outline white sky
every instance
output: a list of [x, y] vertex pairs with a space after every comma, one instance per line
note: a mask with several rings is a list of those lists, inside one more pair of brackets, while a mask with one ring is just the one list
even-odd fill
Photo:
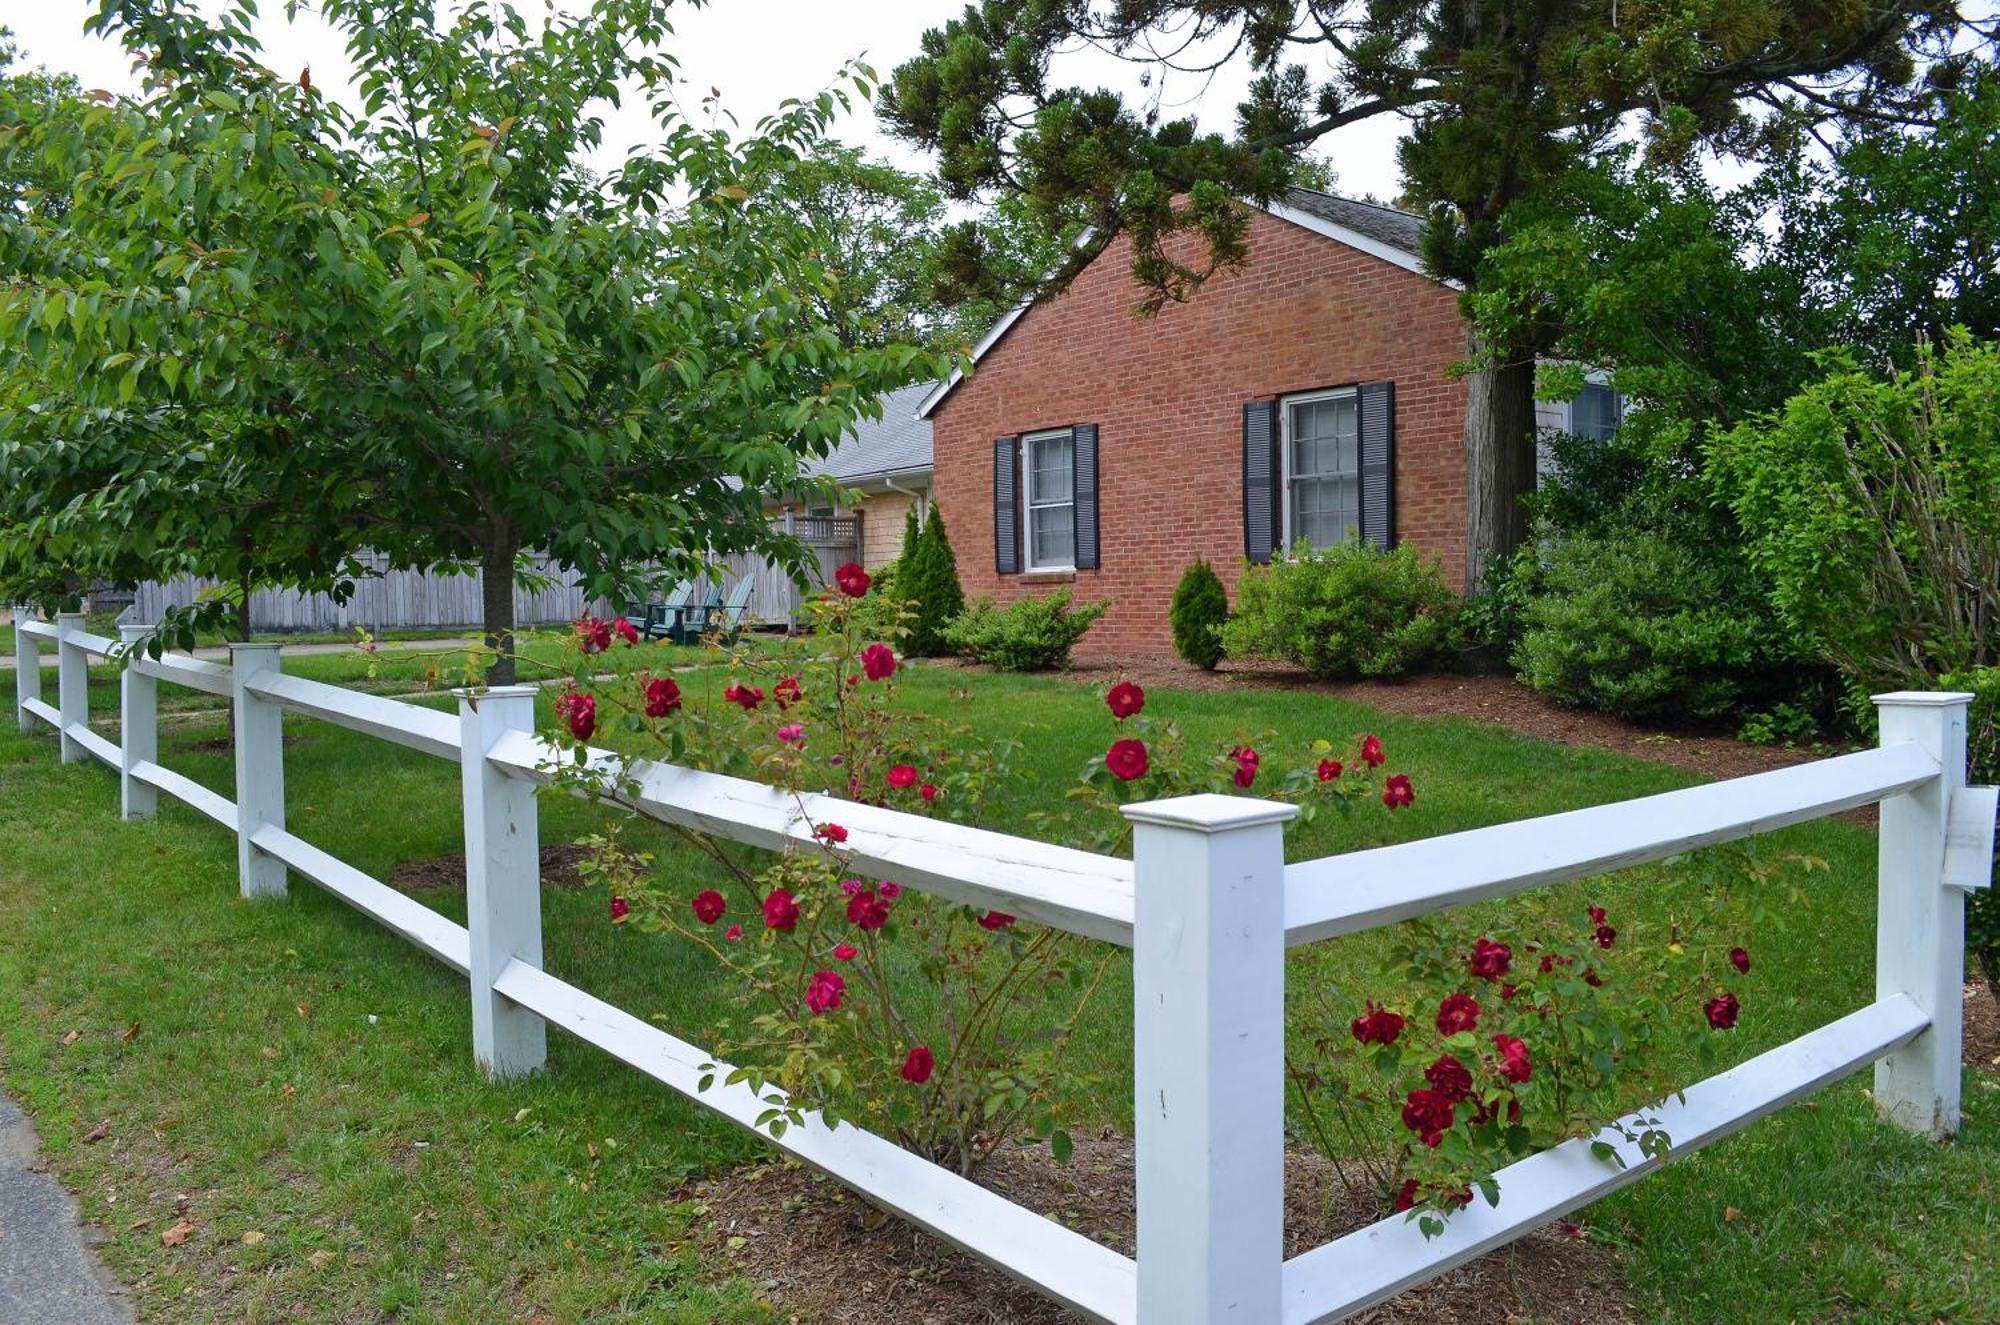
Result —
[[[923, 31], [961, 13], [964, 0], [716, 0], [704, 9], [677, 6], [673, 18], [677, 37], [668, 45], [690, 86], [689, 108], [712, 87], [720, 88], [725, 106], [747, 126], [787, 97], [812, 95], [829, 83], [844, 60], [860, 56], [884, 77], [916, 51]], [[86, 89], [132, 91], [137, 85], [120, 46], [82, 34], [82, 21], [95, 7], [86, 0], [0, 0], [0, 25], [13, 29], [24, 63], [76, 74]], [[285, 22], [283, 0], [260, 0], [257, 30], [269, 68], [288, 74], [308, 64], [320, 89], [352, 104], [349, 64], [336, 33], [303, 8], [295, 24]], [[1336, 164], [1341, 192], [1391, 198], [1400, 191], [1394, 152], [1402, 121], [1379, 116], [1321, 141], [1318, 149]], [[1152, 89], [1163, 97], [1163, 119], [1194, 114], [1204, 128], [1228, 133], [1249, 72], [1237, 59], [1210, 84], [1201, 75], [1170, 73]], [[1138, 68], [1096, 51], [1061, 56], [1054, 71], [1058, 83], [1107, 84], [1138, 95]], [[870, 109], [860, 108], [837, 128], [838, 136], [913, 170], [927, 167], [923, 158], [881, 132]], [[629, 144], [648, 137], [642, 107], [608, 117], [604, 167], [614, 164]], [[587, 10], [588, 0], [556, 0], [561, 10]], [[536, 0], [516, 0], [530, 17], [542, 8]]]

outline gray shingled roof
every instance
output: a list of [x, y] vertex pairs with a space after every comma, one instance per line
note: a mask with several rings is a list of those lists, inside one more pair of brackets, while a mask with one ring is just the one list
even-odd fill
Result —
[[827, 457], [808, 466], [808, 472], [851, 483], [878, 477], [929, 471], [933, 464], [932, 423], [915, 417], [918, 406], [937, 384], [927, 381], [900, 388], [883, 397], [883, 416], [879, 421], [863, 420]]
[[1398, 209], [1301, 188], [1288, 189], [1284, 199], [1286, 204], [1411, 254], [1419, 255], [1423, 218]]

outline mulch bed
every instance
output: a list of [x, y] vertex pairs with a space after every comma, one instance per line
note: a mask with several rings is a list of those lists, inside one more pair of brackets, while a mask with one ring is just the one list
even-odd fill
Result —
[[[793, 1162], [760, 1163], [693, 1185], [677, 1197], [705, 1206], [710, 1246], [796, 1325], [1065, 1325], [1082, 1318], [847, 1192], [837, 1184]], [[1577, 1226], [1558, 1223], [1353, 1318], [1362, 1325], [1519, 1325], [1523, 1321], [1622, 1325], [1633, 1317], [1617, 1261]], [[1078, 1141], [1070, 1163], [1058, 1166], [1044, 1147], [1005, 1150], [990, 1159], [978, 1179], [1017, 1202], [1131, 1255], [1133, 1249], [1132, 1142], [1113, 1131]], [[1327, 1162], [1317, 1156], [1293, 1154], [1287, 1170], [1286, 1256], [1298, 1254], [1378, 1218], [1371, 1202], [1347, 1196]]]
[[1964, 1005], [1963, 1060], [1967, 1065], [1989, 1069], [2000, 1068], [2000, 1009], [1990, 988], [1983, 979], [1974, 979], [1965, 985], [1963, 993]]
[[1081, 657], [1066, 678], [1096, 687], [1127, 678], [1145, 685], [1221, 693], [1251, 687], [1326, 694], [1393, 713], [1427, 717], [1453, 716], [1494, 722], [1518, 734], [1571, 746], [1593, 746], [1719, 778], [1735, 777], [1809, 762], [1824, 755], [1810, 751], [1750, 745], [1720, 727], [1663, 729], [1588, 711], [1564, 708], [1538, 695], [1508, 675], [1435, 673], [1393, 681], [1329, 682], [1315, 680], [1301, 668], [1281, 664], [1224, 662], [1215, 672], [1201, 670], [1170, 654], [1135, 653]]
[[[461, 853], [453, 853], [423, 860], [403, 862], [394, 867], [387, 882], [393, 887], [406, 892], [420, 892], [444, 889], [462, 891], [466, 883], [465, 856]], [[590, 853], [588, 848], [565, 843], [544, 845], [540, 851], [540, 873], [543, 887], [568, 890], [582, 888], [585, 882], [577, 866]]]

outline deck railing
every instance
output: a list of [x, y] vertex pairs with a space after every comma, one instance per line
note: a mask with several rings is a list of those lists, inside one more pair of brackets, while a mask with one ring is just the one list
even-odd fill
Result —
[[[1504, 1244], [1808, 1093], [1874, 1063], [1876, 1105], [1892, 1124], [1933, 1137], [1958, 1128], [1964, 893], [1990, 877], [1996, 792], [1965, 785], [1966, 694], [1900, 693], [1879, 696], [1881, 747], [1798, 767], [1549, 817], [1287, 865], [1281, 836], [1293, 806], [1205, 794], [1129, 806], [1135, 857], [1128, 861], [721, 775], [594, 752], [591, 759], [631, 788], [640, 813], [769, 850], [810, 843], [815, 824], [841, 822], [858, 872], [1130, 948], [1134, 958], [1137, 1258], [1127, 1257], [852, 1125], [808, 1120], [770, 1141], [892, 1211], [1093, 1319], [1123, 1325], [1312, 1325], [1340, 1320]], [[1282, 1255], [1285, 948], [1666, 857], [1874, 803], [1881, 804], [1876, 1001], [1647, 1110], [1673, 1139], [1670, 1156], [1645, 1156], [1615, 1128], [1557, 1146], [1499, 1171], [1500, 1204], [1461, 1209], [1434, 1240], [1395, 1215], [1288, 1260]], [[536, 795], [561, 753], [535, 736], [532, 687], [458, 691], [456, 716], [284, 674], [276, 645], [234, 645], [229, 667], [182, 657], [129, 657], [123, 670], [119, 745], [94, 732], [86, 707], [89, 658], [123, 658], [146, 631], [127, 626], [118, 641], [87, 633], [80, 614], [39, 622], [22, 612], [16, 622], [17, 708], [22, 731], [54, 727], [65, 763], [96, 758], [120, 773], [126, 818], [151, 817], [162, 790], [236, 833], [243, 895], [281, 897], [293, 872], [319, 885], [469, 978], [475, 1060], [496, 1080], [541, 1070], [548, 1025], [573, 1034], [747, 1129], [770, 1108], [769, 1091], [700, 1082], [730, 1072], [705, 1051], [542, 970]], [[338, 724], [460, 765], [467, 866], [467, 925], [459, 926], [286, 829], [282, 721], [287, 711]], [[235, 722], [235, 800], [229, 800], [158, 763], [155, 693], [162, 681], [230, 698]], [[58, 703], [42, 699], [42, 646], [57, 650]], [[1615, 1147], [1622, 1166], [1593, 1155], [1592, 1140]]]

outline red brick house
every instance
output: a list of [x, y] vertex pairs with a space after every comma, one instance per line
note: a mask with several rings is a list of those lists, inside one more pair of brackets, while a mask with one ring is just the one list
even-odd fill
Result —
[[1247, 264], [1212, 279], [1194, 299], [1139, 319], [1128, 242], [1115, 240], [1062, 291], [1023, 307], [999, 323], [975, 351], [976, 372], [939, 384], [918, 409], [933, 425], [935, 499], [948, 520], [966, 593], [1000, 599], [1071, 584], [1080, 599], [1112, 602], [1079, 651], [1161, 650], [1170, 646], [1167, 607], [1180, 574], [1198, 557], [1210, 560], [1233, 593], [1244, 559], [1259, 561], [1301, 538], [1322, 546], [1350, 537], [1418, 547], [1438, 560], [1450, 584], [1462, 579], [1465, 528], [1464, 385], [1446, 372], [1468, 348], [1454, 290], [1421, 274], [1417, 256], [1419, 218], [1395, 210], [1298, 189], [1250, 217]]

